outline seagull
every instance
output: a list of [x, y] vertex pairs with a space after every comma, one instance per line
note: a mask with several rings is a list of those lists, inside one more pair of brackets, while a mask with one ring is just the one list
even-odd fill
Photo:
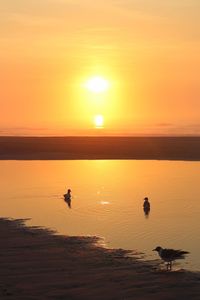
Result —
[[178, 259], [183, 259], [185, 258], [185, 254], [189, 254], [189, 252], [181, 250], [167, 249], [163, 249], [162, 247], [158, 246], [156, 248], [151, 251], [157, 251], [162, 260], [164, 260], [167, 264], [167, 270], [171, 270], [172, 268], [172, 261], [174, 261]]

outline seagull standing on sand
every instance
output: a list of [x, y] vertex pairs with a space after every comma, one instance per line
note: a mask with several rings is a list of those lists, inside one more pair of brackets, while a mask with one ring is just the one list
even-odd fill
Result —
[[163, 249], [162, 247], [158, 246], [152, 251], [157, 251], [162, 260], [164, 260], [167, 264], [167, 270], [171, 270], [172, 268], [172, 261], [174, 261], [178, 259], [183, 259], [185, 258], [185, 254], [189, 254], [189, 252], [181, 250], [167, 249]]

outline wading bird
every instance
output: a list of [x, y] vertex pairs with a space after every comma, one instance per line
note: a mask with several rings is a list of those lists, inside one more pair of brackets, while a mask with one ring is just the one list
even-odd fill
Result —
[[158, 246], [152, 251], [157, 251], [162, 260], [166, 262], [167, 270], [171, 270], [172, 268], [172, 262], [178, 259], [184, 259], [186, 254], [189, 254], [189, 252], [181, 250], [167, 249], [163, 249], [162, 247]]

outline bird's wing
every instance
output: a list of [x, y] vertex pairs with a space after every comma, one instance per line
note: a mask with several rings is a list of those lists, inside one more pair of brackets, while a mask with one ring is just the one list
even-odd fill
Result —
[[184, 259], [186, 254], [189, 254], [189, 252], [187, 251], [178, 250], [176, 255], [176, 259]]
[[163, 258], [168, 258], [173, 259], [176, 253], [174, 249], [162, 249], [161, 256]]
[[161, 256], [164, 260], [165, 258], [173, 260], [178, 259], [183, 259], [185, 258], [184, 255], [189, 253], [190, 252], [180, 250], [168, 249], [163, 249], [161, 253]]

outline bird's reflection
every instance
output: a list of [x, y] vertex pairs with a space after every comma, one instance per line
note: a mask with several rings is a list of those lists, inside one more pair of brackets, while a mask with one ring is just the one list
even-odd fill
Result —
[[64, 200], [67, 204], [70, 209], [71, 209], [71, 199], [64, 199]]
[[145, 217], [148, 218], [150, 213], [150, 207], [143, 207]]

